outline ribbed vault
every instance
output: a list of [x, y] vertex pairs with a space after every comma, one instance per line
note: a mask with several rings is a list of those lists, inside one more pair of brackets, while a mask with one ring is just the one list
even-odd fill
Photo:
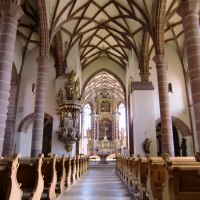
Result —
[[[133, 49], [138, 60], [141, 79], [148, 80], [149, 74], [149, 56], [154, 49], [164, 48], [160, 45], [163, 40], [176, 48], [178, 54], [182, 63], [183, 47], [183, 33], [181, 19], [176, 12], [180, 0], [169, 0], [165, 1], [161, 0], [103, 0], [100, 1], [96, 0], [46, 0], [46, 9], [48, 20], [50, 51], [55, 54], [57, 63], [55, 64], [57, 74], [64, 73], [67, 66], [66, 61], [68, 55], [74, 44], [78, 43], [80, 51], [80, 58], [82, 69], [86, 68], [92, 62], [102, 56], [106, 56], [121, 66], [125, 71], [128, 63], [128, 52]], [[25, 14], [20, 20], [18, 31], [18, 35], [23, 51], [23, 59], [39, 42], [38, 8], [37, 1], [29, 0], [23, 0], [21, 4]], [[164, 17], [163, 28], [157, 27], [161, 17]], [[164, 30], [164, 36], [158, 32]]]

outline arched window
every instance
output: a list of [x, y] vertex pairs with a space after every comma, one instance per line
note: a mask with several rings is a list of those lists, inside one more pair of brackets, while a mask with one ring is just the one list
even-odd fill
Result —
[[119, 120], [119, 130], [121, 133], [122, 129], [125, 135], [125, 132], [126, 127], [125, 116], [125, 105], [122, 103], [121, 102], [118, 108], [118, 112], [120, 113]]
[[90, 104], [86, 104], [84, 108], [84, 136], [88, 136], [87, 135], [88, 130], [91, 130], [91, 108]]

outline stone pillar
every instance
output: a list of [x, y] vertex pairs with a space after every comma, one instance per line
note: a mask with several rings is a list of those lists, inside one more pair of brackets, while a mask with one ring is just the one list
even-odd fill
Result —
[[113, 133], [114, 131], [113, 139], [119, 139], [119, 114], [120, 113], [116, 112], [112, 115], [114, 115], [113, 126]]
[[5, 156], [11, 156], [13, 153], [13, 146], [15, 129], [16, 115], [18, 101], [19, 87], [20, 80], [17, 75], [17, 71], [14, 68], [16, 67], [13, 67], [12, 72], [12, 76], [10, 93], [8, 110], [6, 124], [4, 140], [3, 151], [2, 155]]
[[2, 155], [4, 139], [6, 122], [7, 116], [10, 92], [11, 75], [14, 56], [15, 43], [16, 37], [16, 33], [18, 24], [18, 20], [21, 16], [23, 13], [20, 6], [14, 3], [10, 2], [4, 2], [0, 1], [1, 17], [0, 43], [0, 97], [0, 155]]
[[38, 66], [37, 80], [36, 87], [35, 100], [34, 117], [33, 126], [32, 139], [31, 156], [35, 157], [39, 154], [42, 153], [43, 135], [44, 120], [45, 106], [46, 88], [47, 78], [48, 72], [47, 74], [48, 66], [48, 57], [44, 56], [41, 56], [37, 58]]
[[200, 36], [199, 23], [199, 19], [200, 1], [198, 0], [189, 0], [181, 3], [179, 9], [178, 8], [178, 13], [182, 18], [183, 27], [185, 36], [185, 45], [187, 53], [188, 67], [188, 71], [190, 80], [192, 97], [193, 103], [194, 114], [197, 138], [198, 142], [198, 151], [200, 151]]
[[162, 133], [162, 153], [169, 153], [170, 156], [174, 156], [174, 145], [172, 127], [172, 123], [170, 111], [170, 106], [168, 92], [168, 85], [167, 74], [167, 70], [165, 62], [165, 56], [163, 55], [156, 55], [153, 60], [155, 61], [157, 70], [158, 88], [159, 92], [160, 112], [161, 119]]

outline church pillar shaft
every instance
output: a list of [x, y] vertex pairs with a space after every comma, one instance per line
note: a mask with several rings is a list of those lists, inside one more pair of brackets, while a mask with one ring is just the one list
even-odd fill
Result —
[[13, 154], [13, 150], [14, 136], [15, 131], [16, 113], [18, 100], [19, 88], [19, 80], [16, 80], [16, 78], [12, 78], [11, 84], [11, 88], [10, 93], [8, 110], [7, 117], [5, 132], [4, 141], [3, 152], [3, 156], [10, 156]]
[[164, 55], [158, 55], [154, 57], [154, 60], [156, 64], [157, 71], [158, 87], [159, 92], [160, 112], [161, 117], [162, 135], [162, 152], [165, 153], [169, 153], [170, 156], [174, 156], [174, 144], [173, 140], [172, 123], [170, 111], [170, 106], [168, 92], [168, 87], [167, 72], [166, 65], [164, 59], [165, 59]]
[[0, 42], [0, 59], [1, 57], [0, 64], [0, 155], [2, 155], [4, 139], [6, 122], [9, 102], [10, 90], [11, 77], [13, 61], [14, 57], [14, 51], [18, 21], [22, 14], [23, 13], [20, 7], [21, 6], [11, 2], [0, 2], [1, 15], [1, 19]]
[[198, 143], [198, 148], [200, 152], [200, 86], [200, 37], [199, 22], [199, 18], [200, 2], [197, 0], [191, 0], [189, 1], [185, 1], [181, 3], [179, 9], [178, 8], [178, 13], [182, 18], [183, 27], [184, 31], [185, 39], [185, 45], [187, 54], [188, 66], [188, 72], [190, 80], [192, 97], [194, 113], [196, 131]]
[[43, 135], [44, 121], [45, 105], [46, 89], [48, 65], [48, 57], [42, 56], [37, 58], [38, 66], [37, 80], [36, 87], [35, 99], [34, 118], [33, 124], [32, 141], [31, 156], [35, 156], [34, 157], [41, 153], [42, 153]]

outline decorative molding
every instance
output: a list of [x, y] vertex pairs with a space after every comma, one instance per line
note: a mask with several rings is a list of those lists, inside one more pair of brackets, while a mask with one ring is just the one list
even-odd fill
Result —
[[131, 92], [133, 92], [135, 90], [154, 90], [154, 86], [153, 86], [152, 82], [144, 82], [134, 81], [136, 82], [132, 82], [131, 85]]

